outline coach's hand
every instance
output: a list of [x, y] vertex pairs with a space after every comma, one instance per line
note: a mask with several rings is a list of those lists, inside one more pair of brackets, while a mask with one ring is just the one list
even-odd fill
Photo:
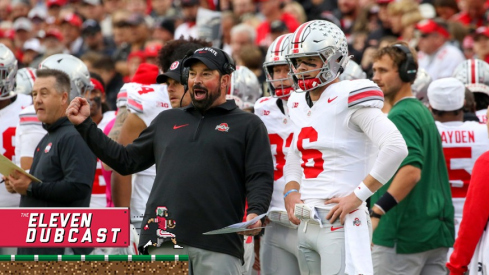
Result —
[[9, 175], [7, 179], [8, 179], [9, 183], [14, 191], [22, 195], [26, 195], [27, 193], [27, 189], [29, 185], [32, 181], [30, 178], [23, 174], [17, 171], [15, 171], [10, 175]]
[[77, 97], [71, 101], [71, 102], [66, 111], [66, 115], [71, 122], [75, 125], [78, 125], [87, 119], [90, 115], [90, 106], [88, 102], [85, 98]]
[[[254, 230], [245, 231], [241, 232], [238, 232], [238, 234], [242, 235], [253, 236], [257, 235], [261, 232], [262, 228], [262, 224], [261, 220], [258, 220], [258, 221], [251, 225], [246, 228], [250, 229], [257, 228]], [[247, 215], [246, 221], [250, 221], [251, 220], [258, 216], [258, 215], [254, 213], [251, 213]]]
[[344, 224], [345, 219], [347, 214], [356, 209], [363, 203], [353, 192], [351, 194], [345, 197], [339, 198], [335, 198], [327, 200], [324, 204], [338, 203], [330, 211], [326, 217], [332, 225], [336, 219], [340, 217], [341, 224]]

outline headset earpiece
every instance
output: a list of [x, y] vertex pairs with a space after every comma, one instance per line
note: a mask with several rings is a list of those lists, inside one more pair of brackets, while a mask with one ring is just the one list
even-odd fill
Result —
[[402, 51], [406, 56], [406, 60], [403, 62], [399, 64], [399, 69], [398, 67], [399, 75], [400, 77], [403, 82], [407, 82], [412, 83], [416, 79], [417, 71], [417, 66], [415, 62], [412, 54], [408, 47], [405, 46], [401, 44], [396, 44], [392, 46]]
[[221, 50], [224, 55], [226, 59], [226, 63], [223, 65], [223, 69], [224, 69], [226, 74], [230, 74], [234, 72], [236, 69], [235, 63], [234, 62], [232, 58], [225, 52]]

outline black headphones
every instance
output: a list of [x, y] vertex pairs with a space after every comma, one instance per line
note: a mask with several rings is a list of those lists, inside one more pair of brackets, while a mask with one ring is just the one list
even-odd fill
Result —
[[225, 52], [219, 49], [224, 55], [226, 59], [226, 63], [223, 66], [224, 72], [225, 70], [225, 74], [232, 74], [236, 69], [236, 67], [233, 59]]
[[411, 83], [416, 79], [417, 71], [417, 66], [415, 62], [411, 52], [408, 47], [405, 46], [401, 44], [396, 44], [391, 47], [394, 47], [402, 51], [406, 56], [406, 60], [400, 63], [398, 69], [400, 78], [403, 82], [407, 82]]

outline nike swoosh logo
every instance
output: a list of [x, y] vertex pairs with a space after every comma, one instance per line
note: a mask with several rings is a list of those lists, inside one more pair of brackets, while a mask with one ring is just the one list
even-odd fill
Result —
[[331, 99], [332, 98], [328, 98], [328, 103], [330, 103], [335, 100], [338, 96], [335, 97]]
[[178, 125], [180, 126], [175, 125], [174, 124], [173, 129], [178, 129], [189, 125], [190, 124], [185, 124], [183, 125]]
[[331, 231], [336, 231], [336, 230], [344, 228], [345, 227], [335, 227], [331, 226]]

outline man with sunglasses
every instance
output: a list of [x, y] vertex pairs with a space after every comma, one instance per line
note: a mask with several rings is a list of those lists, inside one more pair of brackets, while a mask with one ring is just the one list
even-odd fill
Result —
[[458, 64], [459, 64], [465, 60], [463, 53], [459, 49], [454, 46], [449, 44], [450, 36], [446, 22], [442, 19], [436, 18], [422, 21], [416, 25], [416, 28], [419, 32], [419, 40], [418, 44], [419, 50], [418, 57], [419, 67], [425, 69], [432, 78], [434, 80], [451, 76]]

